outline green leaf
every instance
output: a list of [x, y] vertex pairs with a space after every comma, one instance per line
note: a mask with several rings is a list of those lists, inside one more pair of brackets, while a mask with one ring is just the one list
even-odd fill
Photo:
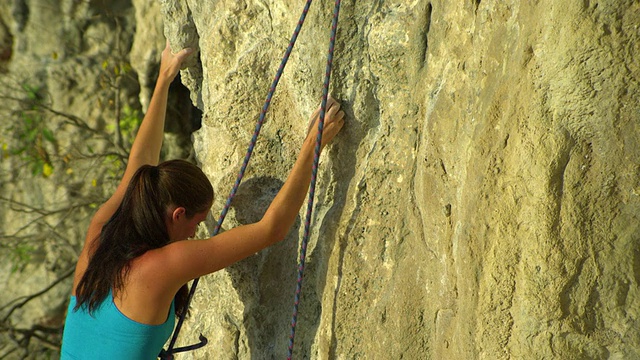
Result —
[[43, 174], [44, 165], [44, 161], [41, 160], [41, 159], [35, 158], [37, 159], [33, 159], [34, 161], [32, 165], [32, 173], [34, 176], [38, 176]]
[[10, 154], [13, 155], [19, 155], [23, 153], [26, 149], [26, 147], [22, 147], [20, 148], [14, 148], [9, 150]]
[[23, 120], [28, 128], [29, 127], [33, 126], [34, 121], [32, 117], [25, 113], [23, 113]]
[[26, 140], [31, 143], [35, 142], [35, 140], [37, 137], [38, 133], [39, 133], [37, 129], [30, 129], [26, 135]]
[[11, 262], [13, 262], [11, 272], [14, 273], [18, 271], [22, 271], [31, 260], [32, 259], [32, 255], [35, 250], [33, 246], [26, 244], [20, 244], [14, 248], [11, 255]]
[[42, 130], [42, 134], [44, 138], [48, 141], [55, 144], [56, 140], [53, 134], [49, 129], [46, 128]]
[[23, 87], [26, 93], [28, 98], [31, 100], [36, 100], [38, 99], [38, 95], [37, 93], [39, 89], [35, 87], [31, 86], [27, 84], [24, 84]]

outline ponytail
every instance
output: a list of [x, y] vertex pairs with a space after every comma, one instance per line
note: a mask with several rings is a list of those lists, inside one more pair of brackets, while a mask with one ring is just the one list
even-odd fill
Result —
[[[166, 211], [171, 206], [185, 207], [187, 217], [206, 210], [213, 202], [213, 188], [203, 172], [197, 166], [182, 160], [172, 160], [156, 166], [146, 165], [141, 166], [132, 177], [119, 207], [102, 229], [87, 268], [76, 290], [77, 300], [76, 310], [86, 303], [90, 312], [96, 309], [112, 289], [116, 293], [123, 289], [130, 269], [131, 261], [149, 250], [166, 246], [170, 241], [165, 221]], [[185, 284], [176, 295], [176, 312], [177, 316], [185, 310], [188, 288]]]

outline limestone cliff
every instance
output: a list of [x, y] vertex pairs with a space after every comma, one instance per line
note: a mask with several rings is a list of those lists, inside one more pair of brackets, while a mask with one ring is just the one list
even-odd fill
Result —
[[[475, 359], [628, 359], [640, 357], [640, 229], [639, 102], [640, 4], [636, 1], [415, 1], [343, 1], [331, 92], [343, 102], [348, 117], [345, 129], [323, 155], [294, 354], [294, 358]], [[192, 100], [204, 113], [202, 129], [194, 135], [197, 158], [212, 181], [217, 195], [213, 213], [218, 213], [234, 180], [270, 83], [303, 5], [292, 1], [182, 1], [164, 0], [165, 33], [175, 47], [196, 47], [199, 55], [183, 73], [183, 81], [192, 91]], [[210, 338], [209, 346], [183, 358], [252, 359], [285, 357], [293, 297], [300, 225], [295, 227], [283, 242], [232, 267], [203, 279], [181, 344], [196, 340], [198, 331]], [[308, 117], [319, 101], [333, 2], [317, 1], [312, 7], [277, 92], [243, 186], [225, 227], [257, 220], [292, 165], [306, 129]]]

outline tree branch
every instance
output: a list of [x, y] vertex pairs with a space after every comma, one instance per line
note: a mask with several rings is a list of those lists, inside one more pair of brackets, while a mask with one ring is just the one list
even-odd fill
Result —
[[1, 311], [8, 307], [11, 306], [11, 307], [1, 322], [5, 323], [14, 311], [22, 307], [32, 300], [46, 293], [74, 273], [76, 267], [72, 267], [56, 280], [46, 287], [40, 291], [33, 294], [27, 296], [19, 297], [11, 301], [0, 308]]

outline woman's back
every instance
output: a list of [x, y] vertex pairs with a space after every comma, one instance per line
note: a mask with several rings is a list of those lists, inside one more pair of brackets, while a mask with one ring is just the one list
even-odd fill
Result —
[[61, 359], [85, 359], [87, 354], [92, 354], [91, 359], [156, 359], [157, 355], [173, 330], [175, 319], [175, 309], [172, 303], [163, 323], [158, 325], [143, 324], [130, 319], [119, 310], [113, 300], [112, 292], [110, 293], [95, 310], [89, 313], [85, 305], [76, 310], [73, 308], [77, 305], [75, 296], [71, 297], [63, 336], [64, 340], [61, 353]]

